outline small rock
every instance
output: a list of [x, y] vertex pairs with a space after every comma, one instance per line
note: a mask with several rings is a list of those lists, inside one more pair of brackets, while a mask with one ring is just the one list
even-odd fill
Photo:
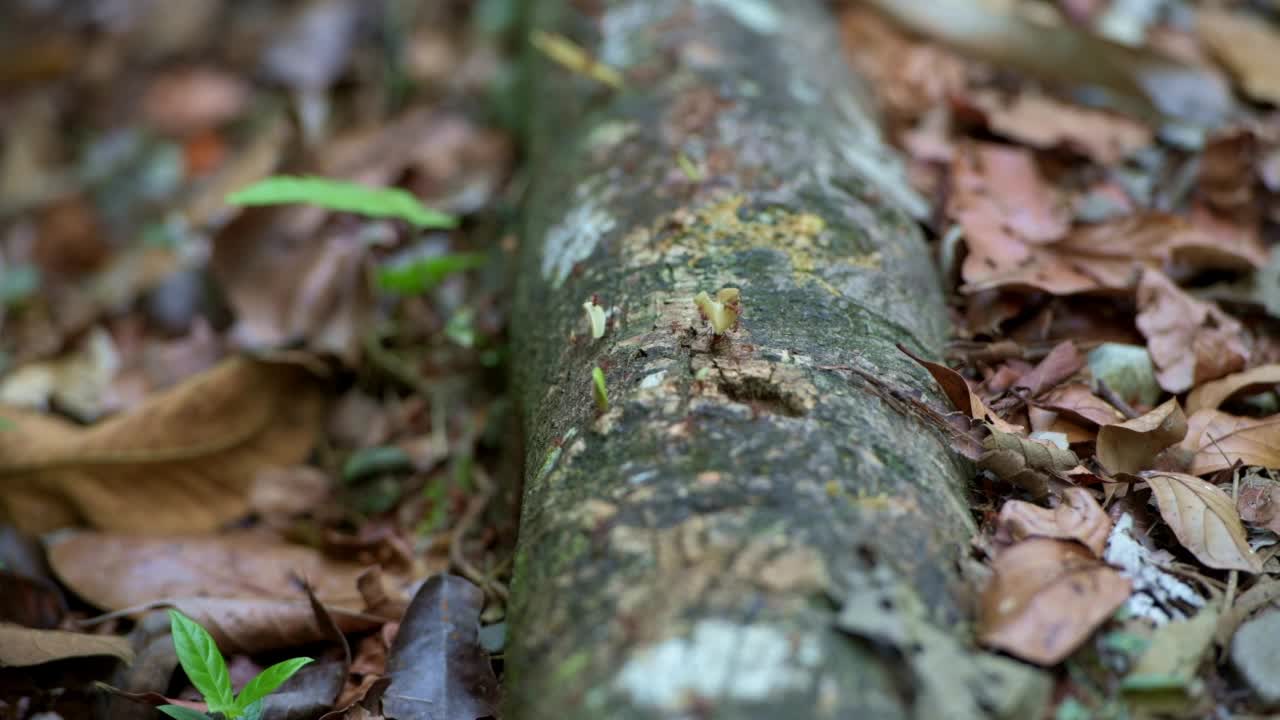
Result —
[[1280, 610], [1273, 609], [1262, 614], [1241, 625], [1236, 632], [1231, 645], [1230, 656], [1232, 665], [1248, 685], [1258, 700], [1268, 707], [1280, 706], [1280, 675], [1275, 671], [1280, 665]]

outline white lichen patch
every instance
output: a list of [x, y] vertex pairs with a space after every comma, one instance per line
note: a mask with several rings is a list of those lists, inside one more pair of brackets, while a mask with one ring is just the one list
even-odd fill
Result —
[[764, 0], [701, 0], [702, 5], [713, 6], [730, 15], [741, 25], [759, 34], [768, 35], [780, 32], [783, 18], [772, 5]]
[[1134, 591], [1123, 607], [1131, 614], [1148, 619], [1158, 626], [1173, 620], [1183, 620], [1189, 616], [1182, 608], [1202, 608], [1206, 601], [1190, 586], [1176, 577], [1160, 569], [1150, 551], [1133, 537], [1133, 517], [1126, 512], [1115, 524], [1109, 537], [1104, 559], [1110, 564], [1120, 569], [1121, 573], [1132, 581]]
[[609, 192], [601, 177], [591, 181], [583, 182], [576, 188], [570, 210], [562, 220], [548, 230], [544, 243], [541, 269], [544, 279], [549, 280], [555, 288], [561, 287], [572, 271], [574, 265], [590, 257], [603, 237], [617, 226], [617, 221], [606, 209]]
[[740, 702], [761, 702], [791, 691], [800, 691], [808, 686], [812, 672], [823, 660], [820, 640], [813, 636], [794, 637], [775, 627], [764, 625], [744, 625], [716, 619], [698, 621], [689, 637], [670, 638], [633, 655], [616, 679], [616, 686], [628, 694], [636, 704], [655, 709], [678, 711], [695, 698], [716, 698]]

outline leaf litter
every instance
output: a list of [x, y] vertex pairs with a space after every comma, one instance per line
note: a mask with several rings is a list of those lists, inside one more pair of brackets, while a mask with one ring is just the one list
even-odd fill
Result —
[[[840, 19], [851, 64], [868, 74], [885, 113], [887, 134], [905, 154], [915, 187], [933, 204], [938, 256], [955, 283], [952, 301], [955, 337], [944, 362], [910, 353], [941, 390], [927, 412], [957, 452], [975, 462], [975, 508], [983, 522], [975, 545], [989, 568], [975, 575], [980, 601], [979, 643], [1054, 670], [1062, 682], [1056, 717], [1120, 717], [1124, 711], [1182, 717], [1259, 712], [1280, 697], [1258, 678], [1259, 658], [1280, 648], [1274, 640], [1242, 639], [1235, 671], [1206, 649], [1214, 642], [1225, 649], [1246, 619], [1265, 616], [1277, 528], [1280, 403], [1276, 325], [1261, 294], [1274, 283], [1275, 239], [1279, 126], [1273, 109], [1276, 65], [1263, 60], [1277, 37], [1272, 10], [1187, 1], [1175, 12], [1146, 12], [1158, 3], [975, 3], [954, 0], [929, 6], [880, 0], [843, 7]], [[928, 57], [938, 58], [930, 83], [915, 69]], [[1067, 361], [1065, 342], [1085, 361]]]

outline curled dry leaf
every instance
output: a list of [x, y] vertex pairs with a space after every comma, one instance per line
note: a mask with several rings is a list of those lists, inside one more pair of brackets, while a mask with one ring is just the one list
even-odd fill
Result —
[[0, 415], [13, 425], [0, 434], [0, 507], [16, 526], [30, 532], [43, 532], [81, 522], [103, 529], [155, 534], [207, 531], [243, 515], [247, 511], [246, 492], [257, 471], [267, 466], [299, 464], [312, 448], [324, 400], [315, 380], [299, 367], [235, 358], [156, 396], [136, 409], [84, 429], [48, 415], [0, 407]]
[[999, 649], [1026, 661], [1045, 666], [1058, 664], [1072, 652], [1129, 597], [1130, 582], [1113, 569], [1096, 559], [1088, 549], [1075, 542], [1045, 538], [1031, 538], [1001, 552], [992, 563], [993, 577], [983, 594], [978, 639], [983, 645]]
[[1246, 466], [1280, 468], [1280, 415], [1258, 419], [1231, 415], [1217, 410], [1201, 409], [1189, 417], [1187, 434], [1182, 444], [1183, 448], [1192, 454], [1190, 474], [1204, 475], [1232, 467], [1237, 461]]
[[1223, 63], [1228, 66], [1247, 95], [1256, 100], [1280, 104], [1280, 71], [1274, 60], [1280, 56], [1280, 34], [1264, 18], [1206, 7], [1197, 13], [1197, 29], [1200, 37]]
[[1241, 479], [1236, 505], [1242, 520], [1249, 525], [1264, 528], [1280, 534], [1280, 482], [1251, 472]]
[[1123, 421], [1125, 416], [1113, 406], [1098, 396], [1084, 383], [1072, 383], [1057, 387], [1038, 397], [1034, 402], [1035, 406], [1058, 413], [1075, 422], [1092, 425], [1103, 426]]
[[364, 605], [356, 584], [364, 566], [329, 560], [311, 548], [286, 543], [270, 532], [244, 531], [224, 535], [156, 538], [83, 532], [64, 537], [49, 547], [49, 559], [60, 579], [84, 600], [106, 610], [117, 611], [163, 603], [173, 605], [204, 626], [214, 635], [224, 652], [254, 652], [323, 640], [328, 629], [319, 624], [299, 581], [306, 580], [344, 631], [362, 630], [377, 624], [375, 619], [359, 617]]
[[1006, 538], [1012, 542], [1018, 542], [1030, 537], [1041, 537], [1065, 540], [1075, 540], [1091, 550], [1095, 556], [1101, 558], [1111, 531], [1112, 524], [1110, 519], [1090, 492], [1083, 488], [1071, 487], [1063, 492], [1062, 502], [1055, 508], [1049, 509], [1019, 500], [1012, 500], [1005, 503], [1001, 510], [998, 521], [997, 538]]
[[1280, 384], [1280, 364], [1269, 364], [1256, 367], [1246, 371], [1229, 375], [1220, 379], [1202, 384], [1193, 389], [1187, 397], [1187, 413], [1194, 413], [1201, 409], [1215, 409], [1231, 398], [1255, 392], [1261, 392]]
[[1159, 271], [1148, 269], [1143, 272], [1138, 288], [1137, 302], [1139, 309], [1135, 324], [1147, 339], [1148, 350], [1157, 369], [1157, 378], [1162, 388], [1171, 393], [1181, 393], [1200, 383], [1219, 378], [1242, 369], [1249, 358], [1249, 351], [1243, 340], [1244, 330], [1240, 323], [1213, 304], [1197, 300], [1183, 291]]
[[903, 346], [898, 344], [898, 349], [926, 369], [940, 386], [950, 402], [959, 411], [976, 420], [989, 423], [998, 430], [1008, 433], [1017, 433], [1022, 431], [1021, 427], [1010, 424], [987, 408], [980, 398], [973, 391], [967, 380], [956, 371], [944, 365], [925, 360], [914, 354]]
[[1067, 340], [1056, 345], [1045, 358], [1032, 369], [1016, 381], [1015, 387], [1024, 387], [1030, 396], [1034, 397], [1049, 389], [1057, 386], [1080, 370], [1085, 365], [1085, 358], [1080, 354], [1073, 341]]
[[1152, 131], [1145, 125], [1124, 116], [1078, 107], [1036, 92], [1021, 92], [1006, 102], [996, 91], [982, 90], [974, 93], [968, 98], [981, 109], [991, 130], [995, 133], [1039, 149], [1049, 149], [1062, 146], [1081, 152], [1100, 164], [1109, 165], [1116, 163], [1135, 151], [1150, 144], [1153, 138]]
[[120, 636], [105, 636], [57, 630], [32, 629], [9, 623], [0, 622], [0, 667], [20, 667], [31, 666], [64, 659], [100, 656], [112, 656], [130, 664], [134, 657], [130, 639]]
[[1098, 459], [1107, 470], [1113, 473], [1136, 473], [1149, 467], [1159, 452], [1182, 441], [1187, 435], [1188, 425], [1187, 420], [1176, 398], [1172, 398], [1146, 414], [1127, 421], [1102, 426], [1098, 431], [1096, 455]]
[[1037, 498], [1048, 497], [1051, 478], [1059, 477], [1078, 466], [1080, 462], [1074, 453], [1051, 443], [1038, 441], [1012, 433], [1008, 433], [992, 428], [991, 433], [983, 442], [985, 451], [977, 462], [980, 468], [991, 472], [1002, 479], [1020, 486]]
[[1219, 569], [1234, 570], [1256, 573], [1261, 571], [1261, 560], [1248, 544], [1245, 530], [1231, 498], [1223, 490], [1195, 476], [1178, 473], [1147, 472], [1141, 475], [1151, 488], [1161, 515], [1181, 544], [1206, 566]]

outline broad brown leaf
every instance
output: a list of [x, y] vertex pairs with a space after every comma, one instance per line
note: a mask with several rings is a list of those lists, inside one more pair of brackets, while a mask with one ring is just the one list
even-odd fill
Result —
[[1193, 389], [1187, 398], [1187, 413], [1194, 413], [1202, 408], [1215, 409], [1233, 397], [1254, 392], [1260, 392], [1270, 387], [1280, 385], [1280, 364], [1269, 364], [1256, 367], [1243, 372], [1235, 373], [1214, 381], [1202, 384]]
[[1187, 433], [1188, 426], [1186, 418], [1176, 399], [1172, 398], [1146, 414], [1124, 422], [1101, 426], [1097, 438], [1096, 454], [1099, 461], [1112, 473], [1136, 473], [1150, 467], [1151, 463], [1159, 452], [1183, 440]]
[[983, 645], [999, 649], [1026, 661], [1045, 666], [1057, 665], [1072, 652], [1130, 596], [1131, 584], [1120, 573], [1093, 557], [1090, 550], [1075, 542], [1045, 538], [1031, 538], [1001, 552], [992, 563], [993, 577], [983, 594], [978, 639]]
[[972, 389], [967, 380], [956, 371], [944, 365], [925, 360], [917, 356], [903, 346], [898, 344], [898, 349], [923, 367], [934, 377], [953, 407], [975, 420], [991, 423], [995, 428], [1007, 433], [1020, 433], [1023, 429], [1006, 421], [987, 408], [980, 398]]
[[1079, 371], [1085, 364], [1085, 358], [1080, 354], [1073, 341], [1068, 340], [1055, 345], [1046, 357], [1041, 360], [1033, 369], [1024, 375], [1015, 383], [1015, 387], [1024, 387], [1029, 395], [1034, 397], [1049, 389], [1054, 388]]
[[1056, 445], [1005, 432], [992, 428], [991, 433], [983, 442], [985, 451], [977, 462], [980, 468], [991, 472], [1000, 478], [1024, 488], [1038, 499], [1048, 496], [1051, 478], [1060, 477], [1078, 466], [1079, 461], [1075, 454]]
[[1138, 289], [1136, 325], [1147, 340], [1148, 350], [1157, 369], [1157, 379], [1163, 389], [1172, 393], [1182, 393], [1196, 385], [1241, 370], [1249, 359], [1249, 351], [1243, 340], [1244, 330], [1240, 323], [1219, 309], [1216, 304], [1197, 300], [1183, 291], [1159, 271], [1148, 269], [1143, 273]]
[[98, 656], [112, 656], [130, 664], [134, 657], [129, 638], [119, 636], [105, 636], [56, 630], [32, 629], [9, 623], [0, 623], [0, 667], [20, 667], [37, 665], [58, 660]]
[[1181, 446], [1192, 454], [1190, 474], [1205, 475], [1232, 467], [1238, 461], [1247, 466], [1280, 468], [1280, 415], [1258, 419], [1231, 415], [1217, 410], [1201, 409], [1188, 419], [1188, 432]]
[[172, 605], [202, 624], [214, 635], [225, 652], [254, 652], [321, 640], [325, 637], [299, 581], [307, 581], [344, 631], [370, 627], [370, 619], [357, 617], [365, 607], [356, 583], [365, 566], [329, 560], [311, 548], [286, 543], [272, 533], [254, 530], [216, 536], [152, 537], [80, 532], [51, 543], [48, 557], [58, 577], [84, 600], [104, 610], [116, 611], [162, 604]]
[[1195, 476], [1178, 473], [1147, 472], [1141, 475], [1151, 487], [1161, 515], [1181, 544], [1206, 566], [1219, 569], [1234, 570], [1256, 573], [1261, 571], [1261, 560], [1248, 544], [1246, 533], [1231, 497], [1219, 488]]
[[1064, 415], [1073, 421], [1102, 426], [1124, 421], [1124, 415], [1106, 401], [1094, 394], [1088, 386], [1082, 383], [1073, 383], [1057, 387], [1035, 399], [1034, 405]]
[[1063, 492], [1062, 502], [1053, 510], [1018, 500], [1011, 500], [1005, 503], [1001, 509], [997, 525], [997, 539], [1007, 538], [1011, 542], [1017, 542], [1030, 537], [1041, 537], [1065, 540], [1075, 540], [1091, 550], [1097, 557], [1101, 558], [1113, 523], [1089, 491], [1078, 487], [1070, 487]]
[[988, 127], [995, 133], [1039, 149], [1049, 149], [1062, 146], [1081, 152], [1100, 164], [1109, 165], [1123, 159], [1134, 151], [1152, 143], [1152, 132], [1147, 126], [1124, 116], [1084, 108], [1064, 103], [1046, 95], [1033, 92], [1021, 92], [1007, 101], [993, 90], [980, 90], [968, 96], [984, 113]]
[[47, 415], [0, 406], [0, 415], [14, 425], [0, 435], [0, 510], [16, 525], [29, 532], [42, 532], [82, 522], [103, 529], [155, 534], [209, 531], [246, 513], [246, 491], [258, 471], [268, 467], [298, 464], [309, 454], [320, 420], [323, 398], [318, 385], [301, 368], [238, 358], [224, 363], [158, 395], [133, 410], [84, 428]]
[[1275, 59], [1280, 56], [1280, 34], [1262, 17], [1209, 8], [1197, 11], [1197, 29], [1200, 37], [1223, 63], [1228, 66], [1247, 95], [1256, 100], [1280, 104], [1280, 70], [1276, 66]]

